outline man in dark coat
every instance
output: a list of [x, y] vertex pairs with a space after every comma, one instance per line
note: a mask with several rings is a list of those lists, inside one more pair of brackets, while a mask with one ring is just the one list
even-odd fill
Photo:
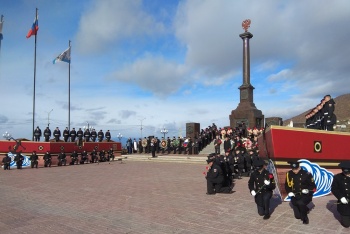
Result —
[[74, 128], [70, 131], [69, 136], [70, 134], [70, 140], [71, 142], [75, 142], [75, 141], [77, 134], [75, 128]]
[[106, 160], [105, 150], [101, 150], [99, 153], [99, 161], [101, 162], [105, 162]]
[[38, 125], [37, 127], [34, 131], [34, 135], [35, 139], [36, 142], [40, 141], [40, 137], [42, 136], [42, 134], [41, 130]]
[[104, 137], [104, 134], [102, 130], [100, 130], [97, 135], [98, 139], [98, 142], [102, 142]]
[[94, 150], [90, 153], [91, 157], [90, 163], [94, 163], [98, 162], [98, 160], [97, 153], [95, 149], [92, 149]]
[[91, 132], [91, 138], [92, 142], [96, 142], [97, 137], [97, 133], [95, 129], [94, 128]]
[[322, 110], [324, 117], [323, 119], [324, 125], [325, 130], [330, 131], [334, 131], [334, 129], [333, 127], [336, 121], [336, 117], [334, 114], [335, 106], [335, 102], [331, 96], [331, 95], [327, 94], [329, 95], [325, 95], [323, 101], [324, 99], [324, 104]]
[[89, 142], [90, 141], [90, 137], [91, 135], [89, 129], [86, 129], [84, 132], [84, 136], [85, 142]]
[[81, 153], [81, 157], [80, 164], [84, 164], [86, 162], [87, 164], [88, 160], [88, 154], [85, 150]]
[[61, 153], [59, 153], [58, 158], [58, 166], [62, 166], [62, 165], [66, 166], [66, 155], [63, 150], [62, 152], [61, 150]]
[[114, 154], [113, 149], [112, 147], [111, 147], [108, 152], [108, 161], [110, 161], [112, 159], [113, 162], [115, 158]]
[[107, 130], [106, 134], [105, 132], [105, 137], [108, 143], [111, 139], [111, 135], [110, 130]]
[[264, 218], [265, 220], [270, 218], [270, 209], [269, 211], [270, 204], [270, 200], [272, 196], [272, 192], [276, 186], [273, 175], [264, 168], [265, 164], [266, 163], [262, 160], [255, 162], [255, 166], [256, 170], [252, 173], [248, 182], [248, 187], [252, 196], [254, 196], [256, 205], [257, 203], [258, 214]]
[[70, 165], [78, 164], [78, 153], [74, 150], [70, 157], [71, 157], [71, 160]]
[[38, 168], [38, 154], [37, 156], [36, 151], [33, 151], [32, 154], [29, 159], [31, 162], [31, 168], [35, 168], [34, 167]]
[[214, 141], [214, 146], [215, 152], [216, 154], [220, 154], [220, 146], [222, 142], [218, 135], [217, 135], [215, 140]]
[[67, 126], [63, 132], [64, 142], [68, 142], [69, 134], [69, 130]]
[[244, 156], [242, 155], [240, 147], [236, 147], [235, 152], [234, 158], [232, 159], [234, 159], [234, 163], [237, 167], [238, 173], [238, 179], [242, 179], [242, 175], [244, 168], [245, 165]]
[[2, 165], [4, 166], [4, 170], [10, 170], [11, 157], [7, 154], [6, 154], [4, 158], [2, 160]]
[[303, 224], [309, 224], [309, 220], [307, 214], [310, 209], [306, 206], [312, 201], [313, 194], [316, 190], [316, 186], [313, 178], [311, 174], [303, 169], [299, 166], [299, 162], [290, 162], [292, 170], [288, 171], [286, 174], [285, 189], [291, 199], [291, 202], [294, 213], [295, 218], [303, 220]]
[[49, 140], [51, 136], [51, 131], [48, 126], [47, 128], [46, 126], [46, 129], [44, 131], [45, 142], [49, 142]]
[[22, 165], [24, 160], [24, 156], [20, 153], [22, 152], [16, 153], [16, 156], [14, 158], [15, 163], [16, 161], [17, 169], [22, 169]]
[[225, 181], [225, 176], [220, 166], [215, 163], [215, 159], [210, 157], [207, 161], [208, 165], [208, 170], [206, 174], [207, 184], [207, 195], [213, 195], [216, 193], [232, 193], [232, 188], [230, 187], [223, 187], [223, 185]]
[[61, 133], [58, 127], [57, 126], [53, 133], [53, 135], [55, 139], [56, 143], [57, 142], [60, 140], [61, 134]]
[[43, 160], [44, 158], [44, 167], [51, 167], [51, 154], [47, 151], [44, 155]]
[[338, 200], [337, 206], [337, 210], [339, 213], [341, 217], [341, 223], [344, 227], [349, 228], [350, 226], [350, 172], [350, 161], [344, 161], [339, 164], [339, 166], [342, 170], [342, 173], [340, 173], [334, 176], [333, 181], [331, 186], [331, 190], [333, 194]]
[[81, 128], [79, 128], [77, 132], [78, 144], [81, 145], [82, 145], [82, 142], [84, 134]]

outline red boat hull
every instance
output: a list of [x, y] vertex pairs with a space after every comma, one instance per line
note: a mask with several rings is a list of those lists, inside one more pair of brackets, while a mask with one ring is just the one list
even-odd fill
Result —
[[287, 162], [291, 160], [307, 159], [320, 165], [327, 168], [336, 168], [340, 161], [350, 160], [350, 148], [346, 146], [350, 143], [350, 133], [318, 130], [278, 126], [270, 126], [265, 131], [265, 133], [261, 134], [258, 139], [260, 157], [272, 159], [277, 167], [288, 166]]

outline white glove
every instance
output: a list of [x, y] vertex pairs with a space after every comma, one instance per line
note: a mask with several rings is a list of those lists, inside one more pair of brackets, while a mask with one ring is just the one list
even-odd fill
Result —
[[294, 197], [296, 195], [292, 192], [290, 192], [289, 194], [288, 192], [288, 197]]
[[302, 192], [304, 194], [308, 194], [309, 192], [309, 190], [307, 189], [303, 189]]
[[267, 185], [271, 184], [270, 183], [270, 181], [268, 180], [264, 180], [264, 184]]
[[348, 204], [348, 202], [346, 198], [344, 197], [343, 196], [340, 200], [342, 204]]
[[251, 192], [252, 197], [253, 196], [257, 195], [256, 194], [256, 193], [253, 189]]

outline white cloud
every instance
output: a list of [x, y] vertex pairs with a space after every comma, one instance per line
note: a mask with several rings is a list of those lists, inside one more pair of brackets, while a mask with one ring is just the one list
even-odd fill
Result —
[[189, 82], [187, 79], [187, 70], [185, 66], [170, 62], [162, 58], [158, 57], [151, 57], [147, 56], [143, 58], [136, 61], [132, 64], [127, 64], [121, 69], [113, 73], [110, 77], [119, 81], [129, 83], [136, 84], [144, 90], [149, 91], [158, 96], [167, 96], [177, 92], [179, 88]]
[[164, 25], [160, 22], [156, 22], [153, 16], [146, 13], [142, 8], [142, 1], [138, 0], [119, 1], [111, 0], [94, 0], [92, 3], [88, 11], [83, 14], [81, 18], [77, 35], [77, 40], [78, 50], [82, 53], [102, 52], [111, 47], [116, 45], [119, 42], [125, 39], [133, 40], [134, 37], [143, 36], [149, 36], [154, 34], [161, 33], [165, 30]]

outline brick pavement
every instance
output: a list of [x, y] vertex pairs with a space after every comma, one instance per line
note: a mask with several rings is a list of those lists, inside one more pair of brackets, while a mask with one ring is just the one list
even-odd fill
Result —
[[205, 165], [179, 163], [126, 161], [122, 164], [118, 162], [47, 168], [0, 171], [0, 233], [4, 234], [13, 233], [146, 233], [176, 233], [180, 234], [191, 233], [325, 233], [348, 233], [349, 229], [343, 228], [336, 219], [336, 206], [332, 204], [335, 200], [333, 196], [314, 199], [314, 207], [310, 213], [310, 225], [303, 225], [300, 220], [294, 219], [292, 211], [288, 203], [280, 204], [273, 200], [273, 212], [270, 220], [265, 221], [257, 214], [255, 205], [247, 187], [248, 177], [236, 181], [235, 194], [219, 194], [212, 196], [205, 195], [206, 185], [203, 173]]

